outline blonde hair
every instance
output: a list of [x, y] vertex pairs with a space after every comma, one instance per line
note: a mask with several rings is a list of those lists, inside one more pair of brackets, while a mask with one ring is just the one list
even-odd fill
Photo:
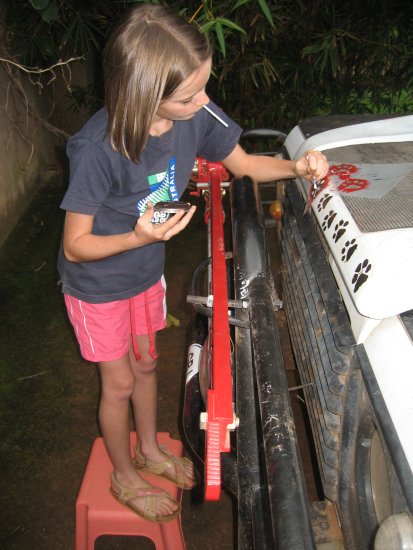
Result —
[[148, 139], [150, 127], [161, 102], [169, 97], [185, 79], [211, 57], [211, 49], [207, 38], [195, 24], [191, 24], [164, 6], [152, 4], [144, 4], [128, 12], [111, 34], [104, 51], [103, 59], [105, 94], [105, 103], [108, 114], [107, 135], [113, 149], [135, 162], [139, 162], [141, 153]]

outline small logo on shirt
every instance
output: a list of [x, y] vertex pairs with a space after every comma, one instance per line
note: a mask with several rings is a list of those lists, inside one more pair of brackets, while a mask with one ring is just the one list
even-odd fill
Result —
[[148, 180], [150, 191], [148, 195], [137, 203], [137, 209], [140, 215], [146, 210], [147, 202], [151, 202], [154, 204], [161, 201], [178, 200], [179, 196], [177, 191], [175, 182], [176, 166], [176, 159], [172, 158], [169, 163], [169, 167], [165, 172], [151, 175], [148, 176]]

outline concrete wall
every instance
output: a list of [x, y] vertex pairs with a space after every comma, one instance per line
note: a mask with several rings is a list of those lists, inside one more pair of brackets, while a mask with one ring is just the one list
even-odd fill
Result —
[[[61, 165], [66, 162], [65, 147], [67, 137], [77, 131], [85, 122], [89, 115], [85, 113], [75, 113], [71, 108], [73, 103], [69, 95], [67, 85], [87, 86], [94, 81], [96, 60], [92, 54], [86, 61], [74, 61], [64, 72], [64, 79], [60, 69], [56, 69], [56, 79], [50, 84], [50, 72], [42, 78], [43, 90], [39, 94], [39, 87], [33, 84], [39, 77], [35, 74], [28, 74], [14, 65], [5, 63], [4, 59], [17, 62], [7, 50], [14, 47], [9, 41], [11, 35], [6, 38], [5, 33], [7, 29], [4, 19], [7, 10], [11, 7], [7, 0], [0, 0], [0, 59], [0, 90], [0, 249], [30, 203], [36, 191], [61, 169]], [[40, 117], [63, 132], [66, 136], [58, 137], [28, 113], [27, 104]]]
[[19, 82], [13, 82], [5, 69], [4, 62], [0, 62], [0, 247], [2, 246], [17, 222], [23, 214], [37, 189], [52, 175], [56, 173], [56, 166], [55, 145], [63, 143], [27, 113], [26, 100], [30, 103], [31, 107], [44, 116], [49, 107], [45, 92], [41, 96], [26, 75], [15, 70], [12, 72]]
[[[13, 68], [13, 77], [19, 79], [17, 83], [11, 80], [4, 62], [0, 62], [0, 249], [29, 204], [39, 186], [44, 185], [51, 177], [61, 170], [62, 164], [67, 160], [65, 154], [66, 138], [57, 136], [28, 114], [27, 105], [56, 128], [69, 136], [78, 131], [90, 115], [75, 112], [70, 108], [72, 104], [65, 81], [61, 78], [57, 78], [52, 85], [45, 86], [40, 95], [37, 87], [31, 82], [27, 74], [17, 68]], [[87, 61], [77, 61], [71, 64], [70, 83], [85, 87], [92, 83], [95, 76], [95, 59], [91, 56]], [[48, 118], [52, 111], [52, 118]]]

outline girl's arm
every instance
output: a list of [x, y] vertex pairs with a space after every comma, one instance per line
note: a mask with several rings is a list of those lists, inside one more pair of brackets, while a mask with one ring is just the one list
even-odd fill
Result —
[[83, 262], [99, 260], [155, 242], [168, 240], [180, 232], [187, 226], [195, 211], [195, 206], [191, 207], [187, 213], [179, 212], [162, 224], [152, 224], [150, 221], [154, 214], [152, 206], [149, 202], [146, 211], [138, 220], [133, 231], [122, 234], [103, 236], [92, 234], [93, 220], [94, 216], [67, 211], [65, 221], [63, 243], [63, 248], [66, 259], [73, 262]]
[[244, 151], [240, 145], [237, 145], [231, 154], [222, 161], [225, 167], [236, 177], [249, 176], [259, 182], [265, 182], [277, 180], [294, 178], [298, 176], [309, 178], [313, 177], [318, 180], [322, 179], [327, 175], [329, 167], [326, 157], [319, 151], [309, 151], [297, 160], [286, 160], [273, 157], [248, 154]]

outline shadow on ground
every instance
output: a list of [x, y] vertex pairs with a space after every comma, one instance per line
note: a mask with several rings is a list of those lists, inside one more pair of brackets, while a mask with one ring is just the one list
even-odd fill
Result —
[[[64, 213], [58, 208], [65, 189], [59, 177], [39, 191], [28, 210], [0, 252], [0, 308], [1, 314], [0, 337], [0, 433], [1, 489], [0, 547], [9, 550], [69, 550], [74, 548], [75, 519], [74, 506], [91, 445], [99, 433], [96, 416], [99, 393], [99, 383], [95, 367], [81, 358], [67, 320], [56, 268], [56, 261]], [[180, 320], [180, 326], [167, 329], [160, 334], [157, 344], [160, 352], [159, 375], [159, 431], [169, 432], [172, 437], [182, 439], [180, 413], [186, 355], [187, 330], [192, 312], [186, 301], [191, 274], [196, 266], [206, 255], [206, 232], [202, 217], [202, 199], [190, 199], [199, 205], [197, 215], [185, 232], [168, 243], [166, 271], [168, 310]], [[205, 503], [201, 492], [184, 496], [182, 520], [187, 549], [210, 549], [229, 550], [233, 548], [232, 501], [224, 492], [219, 502]], [[154, 547], [142, 538], [118, 537], [102, 537], [96, 544], [96, 550], [147, 549]]]

